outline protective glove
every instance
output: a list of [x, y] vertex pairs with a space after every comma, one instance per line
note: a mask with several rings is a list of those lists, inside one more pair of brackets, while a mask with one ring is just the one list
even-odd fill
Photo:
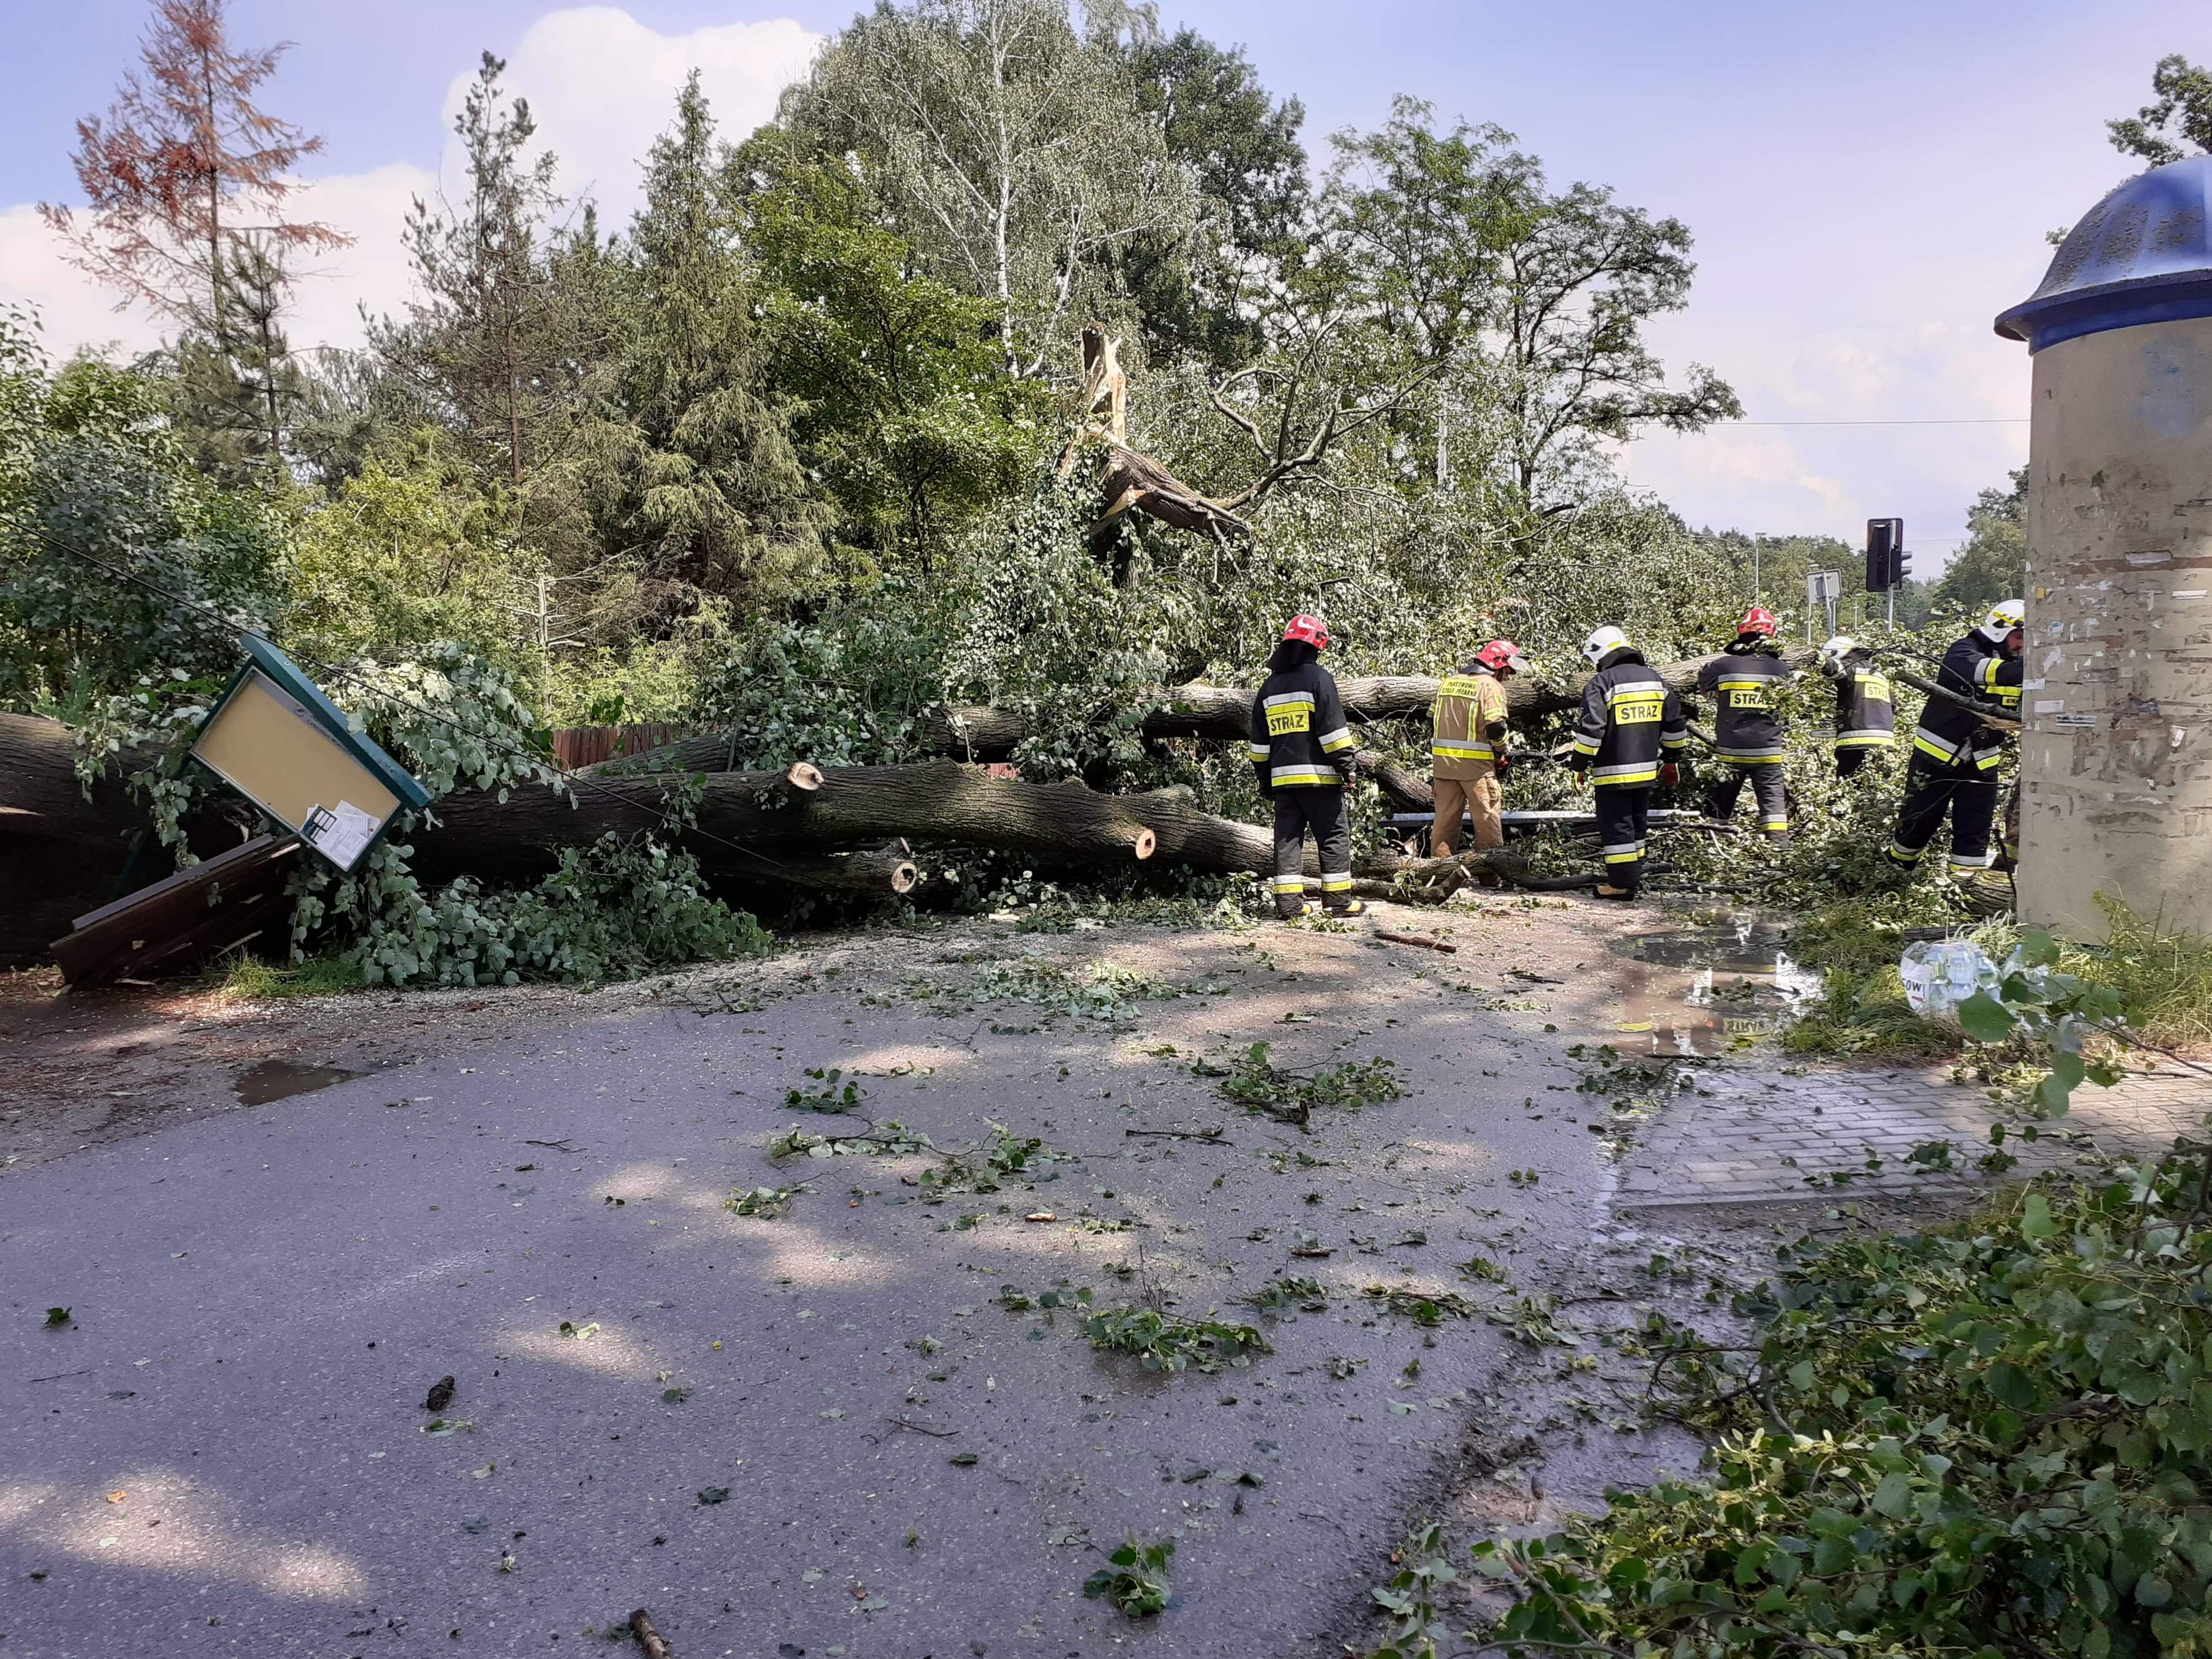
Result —
[[1508, 777], [1512, 763], [1510, 756], [1501, 753], [1497, 756], [1493, 764], [1494, 775], [1501, 783]]
[[1578, 757], [1569, 763], [1577, 787], [1587, 781], [1589, 769], [1589, 762]]
[[1680, 768], [1677, 763], [1669, 762], [1662, 765], [1659, 774], [1659, 781], [1662, 786], [1670, 789], [1679, 787], [1680, 781]]

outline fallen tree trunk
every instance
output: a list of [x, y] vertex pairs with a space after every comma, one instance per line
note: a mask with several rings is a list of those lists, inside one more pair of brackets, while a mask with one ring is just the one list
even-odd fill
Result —
[[680, 841], [708, 868], [774, 876], [779, 861], [898, 838], [983, 845], [1065, 860], [1115, 861], [1155, 857], [1213, 870], [1259, 868], [1253, 859], [1272, 844], [1266, 830], [1211, 817], [1175, 790], [1125, 796], [1098, 794], [1075, 782], [1039, 786], [994, 777], [978, 769], [941, 762], [915, 766], [826, 769], [813, 791], [794, 790], [782, 771], [702, 775], [691, 817], [696, 831], [672, 836], [659, 790], [650, 778], [599, 777], [559, 798], [548, 792], [475, 792], [448, 797], [432, 808], [440, 823], [415, 832], [412, 867], [420, 879], [439, 883], [465, 873], [491, 879], [526, 879], [553, 867], [562, 848], [587, 846], [604, 834], [654, 833]]
[[1381, 793], [1401, 811], [1433, 812], [1436, 805], [1432, 782], [1372, 750], [1356, 750], [1355, 762], [1360, 775], [1372, 778]]
[[[0, 714], [0, 963], [19, 964], [47, 959], [47, 945], [71, 932], [76, 915], [98, 908], [114, 897], [137, 832], [148, 823], [144, 809], [125, 788], [116, 763], [87, 791], [75, 775], [76, 739], [70, 726], [35, 716]], [[149, 880], [167, 872], [165, 861], [148, 871]], [[144, 764], [149, 757], [137, 757], [129, 764]]]
[[[1150, 860], [1223, 873], [1271, 872], [1274, 865], [1271, 830], [1205, 812], [1185, 789], [1102, 795], [1073, 781], [1039, 786], [948, 761], [909, 766], [816, 769], [802, 762], [777, 771], [703, 773], [686, 797], [688, 823], [679, 824], [653, 775], [588, 771], [573, 775], [567, 788], [468, 792], [444, 798], [407, 835], [413, 874], [430, 886], [465, 875], [487, 883], [531, 881], [554, 868], [563, 848], [588, 847], [604, 836], [654, 836], [685, 846], [708, 870], [737, 877], [896, 888], [901, 860], [885, 862], [884, 843], [908, 839], [1004, 849], [1056, 864]], [[106, 902], [144, 811], [116, 783], [96, 786], [88, 801], [75, 787], [70, 733], [57, 722], [0, 716], [0, 845], [16, 886], [0, 927], [0, 961], [43, 961], [48, 943], [69, 932], [71, 917]], [[1361, 864], [1359, 876], [1385, 882], [1407, 871], [1433, 890], [1442, 867], [1387, 856]], [[1547, 887], [1575, 884], [1528, 877], [1516, 855], [1493, 853], [1442, 862], [1463, 866], [1476, 858], [1516, 884]]]
[[[578, 769], [572, 776], [613, 782], [622, 778], [686, 772], [709, 774], [728, 772], [732, 747], [725, 735], [713, 735], [679, 741], [635, 757], [617, 758]], [[1433, 787], [1428, 780], [1376, 751], [1361, 749], [1353, 757], [1361, 775], [1371, 778], [1383, 794], [1400, 810], [1410, 811], [1433, 811]]]
[[[704, 775], [700, 781], [692, 833], [678, 837], [708, 870], [811, 884], [829, 862], [823, 852], [842, 842], [880, 841], [895, 823], [906, 839], [968, 844], [1016, 851], [1060, 862], [1146, 859], [1222, 873], [1267, 873], [1273, 869], [1273, 835], [1267, 828], [1207, 814], [1182, 789], [1101, 795], [1073, 781], [1041, 787], [947, 762], [907, 767], [824, 769], [818, 791], [777, 799], [781, 773]], [[441, 827], [416, 836], [415, 872], [428, 883], [465, 873], [520, 880], [550, 868], [562, 846], [586, 846], [603, 834], [660, 830], [659, 791], [611, 780], [606, 787], [579, 789], [569, 800], [529, 793], [501, 802], [491, 793], [454, 796], [438, 805]], [[1560, 890], [1591, 884], [1595, 875], [1533, 876], [1522, 854], [1493, 848], [1436, 860], [1376, 856], [1355, 866], [1376, 896], [1402, 896], [1398, 878], [1411, 878], [1414, 896], [1439, 900], [1482, 870], [1530, 890]], [[1302, 861], [1308, 875], [1319, 874], [1310, 847]]]
[[902, 839], [880, 848], [811, 859], [787, 854], [765, 872], [806, 887], [902, 896], [911, 892], [921, 880], [921, 870]]
[[[1156, 739], [1190, 737], [1241, 741], [1248, 736], [1254, 690], [1193, 683], [1170, 688], [1161, 706], [1144, 716], [1143, 736]], [[939, 704], [924, 712], [923, 732], [933, 750], [979, 761], [1003, 759], [1033, 728], [1024, 712], [984, 706]], [[1339, 690], [1347, 719], [1358, 724], [1426, 714], [1435, 702], [1438, 679], [1415, 675], [1340, 678]], [[1577, 674], [1562, 684], [1518, 677], [1505, 686], [1510, 719], [1524, 722], [1578, 707], [1588, 674]], [[1698, 673], [1713, 657], [1700, 657], [1657, 665], [1662, 679], [1679, 694], [1694, 691]], [[1800, 668], [1814, 659], [1811, 649], [1793, 645], [1782, 653], [1785, 664]]]

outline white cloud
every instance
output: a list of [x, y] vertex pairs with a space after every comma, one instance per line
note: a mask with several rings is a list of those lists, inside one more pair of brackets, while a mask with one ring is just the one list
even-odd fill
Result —
[[[1990, 337], [1986, 322], [1948, 304], [1954, 284], [1931, 288], [1948, 314], [1931, 319], [1926, 300], [1859, 327], [1806, 328], [1794, 294], [1701, 312], [1697, 304], [1654, 332], [1659, 351], [1668, 362], [1710, 362], [1735, 388], [1752, 422], [1869, 422], [1864, 424], [1718, 426], [1695, 436], [1646, 435], [1623, 452], [1623, 470], [1634, 483], [1658, 493], [1690, 522], [1778, 533], [1827, 533], [1858, 545], [1868, 517], [1903, 515], [1917, 575], [1940, 568], [1962, 532], [1962, 514], [1978, 489], [1997, 484], [2027, 458], [2027, 356], [2021, 348]], [[1976, 420], [1990, 424], [1891, 424], [1894, 422]]]
[[[604, 225], [618, 228], [641, 202], [641, 163], [653, 139], [670, 125], [676, 97], [687, 76], [696, 68], [722, 137], [737, 143], [772, 116], [781, 89], [805, 72], [823, 40], [790, 19], [709, 26], [683, 35], [659, 35], [617, 7], [589, 6], [552, 11], [531, 26], [507, 59], [506, 88], [527, 99], [538, 127], [538, 142], [561, 160], [560, 185], [564, 193], [596, 199]], [[475, 76], [474, 68], [455, 76], [446, 94], [443, 117], [449, 128]], [[449, 139], [443, 165], [447, 179], [460, 177], [458, 142]]]
[[156, 345], [161, 331], [138, 305], [120, 313], [114, 308], [117, 296], [66, 263], [64, 241], [46, 226], [33, 204], [0, 209], [0, 301], [27, 302], [37, 309], [44, 325], [43, 343], [58, 362], [82, 345], [104, 346], [112, 342], [125, 355]]
[[[669, 125], [676, 94], [695, 67], [724, 137], [738, 141], [772, 115], [780, 91], [805, 70], [823, 40], [791, 20], [708, 26], [684, 34], [659, 35], [616, 7], [592, 6], [552, 10], [532, 24], [508, 57], [507, 90], [529, 99], [541, 143], [560, 156], [562, 190], [595, 198], [606, 228], [622, 227], [641, 201], [639, 162], [653, 138]], [[397, 161], [369, 171], [314, 180], [291, 204], [297, 216], [325, 222], [356, 238], [350, 246], [312, 260], [298, 289], [290, 331], [296, 345], [357, 346], [362, 337], [358, 307], [377, 314], [398, 312], [410, 293], [410, 273], [399, 236], [412, 198], [435, 198], [441, 180], [419, 167]], [[29, 204], [0, 208], [0, 300], [28, 300], [42, 313], [46, 348], [58, 359], [82, 347], [116, 343], [127, 353], [156, 345], [166, 329], [141, 306], [114, 311], [115, 297], [65, 263], [61, 245]], [[448, 130], [475, 70], [459, 70], [447, 88], [442, 119]], [[459, 177], [454, 142], [448, 137], [442, 169], [447, 180]]]
[[411, 274], [400, 237], [412, 199], [434, 193], [436, 181], [425, 169], [397, 161], [368, 173], [338, 175], [317, 182], [292, 199], [296, 216], [331, 224], [356, 238], [349, 246], [315, 257], [305, 265], [295, 293], [289, 331], [295, 347], [356, 345], [361, 340], [360, 307], [365, 307], [372, 316], [399, 313], [411, 289]]

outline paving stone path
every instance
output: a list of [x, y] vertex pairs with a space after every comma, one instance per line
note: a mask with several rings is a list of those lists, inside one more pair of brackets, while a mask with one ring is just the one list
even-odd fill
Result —
[[[2116, 1154], [2161, 1150], [2180, 1134], [2202, 1134], [2212, 1104], [2212, 1079], [2180, 1072], [2130, 1076], [2109, 1090], [2087, 1085], [2076, 1091], [2069, 1115], [2027, 1139], [2023, 1126], [1991, 1100], [1985, 1086], [1952, 1082], [1949, 1065], [1876, 1072], [1809, 1067], [1793, 1076], [1772, 1067], [1711, 1063], [1697, 1067], [1697, 1087], [1673, 1096], [1625, 1162], [1614, 1203], [1622, 1209], [1798, 1200], [1869, 1190], [1888, 1194], [1970, 1190], [1995, 1177], [1979, 1168], [1994, 1124], [2006, 1124], [2003, 1150], [2020, 1159], [2014, 1176], [2072, 1163], [2094, 1146]], [[1948, 1160], [1935, 1150], [1948, 1142]]]

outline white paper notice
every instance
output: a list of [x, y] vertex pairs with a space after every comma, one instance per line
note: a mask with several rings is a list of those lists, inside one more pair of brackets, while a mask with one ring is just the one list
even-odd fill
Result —
[[370, 845], [380, 826], [378, 819], [342, 799], [334, 809], [316, 808], [310, 815], [302, 832], [316, 849], [343, 871], [349, 871]]

